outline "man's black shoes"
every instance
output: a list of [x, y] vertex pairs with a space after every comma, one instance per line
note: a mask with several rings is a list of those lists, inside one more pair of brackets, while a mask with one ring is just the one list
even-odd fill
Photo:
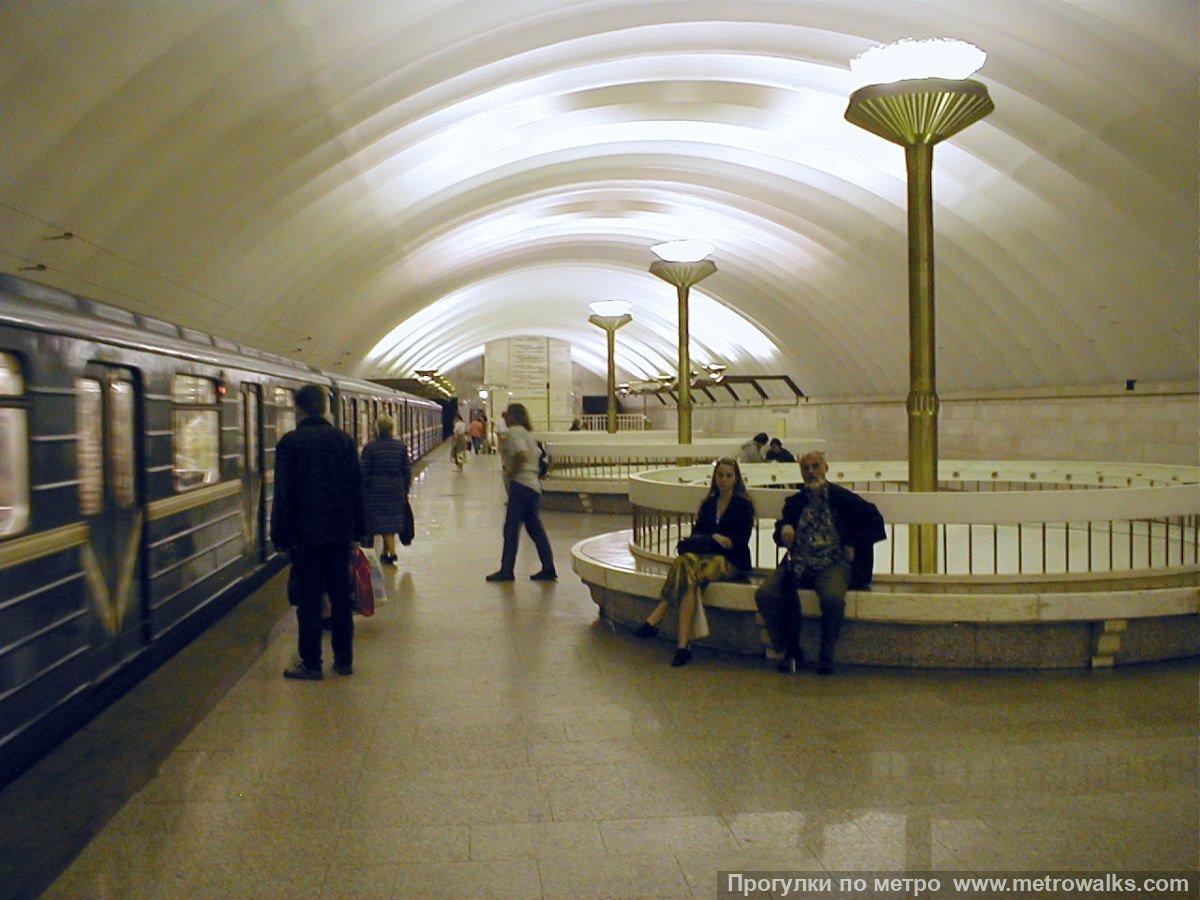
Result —
[[299, 680], [323, 680], [323, 670], [319, 667], [312, 667], [300, 662], [283, 671], [283, 676], [288, 679]]
[[802, 650], [797, 646], [786, 654], [777, 666], [777, 670], [784, 674], [793, 675], [804, 665], [804, 655]]

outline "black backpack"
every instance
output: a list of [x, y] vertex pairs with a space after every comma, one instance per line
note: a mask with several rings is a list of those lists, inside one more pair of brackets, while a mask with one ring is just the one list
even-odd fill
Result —
[[550, 459], [544, 444], [540, 440], [537, 443], [539, 449], [538, 466], [538, 478], [545, 478], [548, 473], [550, 464]]

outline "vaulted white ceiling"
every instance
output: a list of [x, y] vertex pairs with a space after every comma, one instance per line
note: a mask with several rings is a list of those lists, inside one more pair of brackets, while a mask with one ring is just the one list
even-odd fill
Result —
[[934, 155], [938, 376], [943, 391], [1197, 378], [1198, 27], [1195, 0], [398, 0], [34, 0], [0, 4], [0, 268], [348, 374], [401, 377], [475, 358], [488, 339], [539, 334], [571, 341], [578, 362], [602, 371], [605, 334], [587, 322], [591, 301], [628, 299], [635, 320], [618, 334], [617, 362], [628, 378], [675, 368], [675, 290], [647, 273], [653, 242], [695, 236], [715, 243], [718, 272], [692, 290], [692, 361], [725, 364], [731, 374], [790, 374], [810, 395], [902, 394], [909, 378], [904, 150], [845, 122], [851, 58], [871, 45], [907, 37], [961, 37], [989, 53], [979, 74], [997, 105], [992, 115], [936, 147]]

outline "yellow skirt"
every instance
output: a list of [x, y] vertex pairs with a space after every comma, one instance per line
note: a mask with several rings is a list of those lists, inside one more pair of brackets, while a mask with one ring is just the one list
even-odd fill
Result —
[[684, 553], [677, 557], [673, 562], [660, 595], [660, 599], [665, 599], [672, 607], [678, 607], [683, 596], [693, 587], [698, 589], [711, 582], [727, 580], [734, 576], [737, 570], [723, 555], [703, 555]]

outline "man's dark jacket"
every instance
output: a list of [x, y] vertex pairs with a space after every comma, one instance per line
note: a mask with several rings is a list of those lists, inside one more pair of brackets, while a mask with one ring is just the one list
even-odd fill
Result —
[[300, 421], [296, 429], [284, 435], [276, 446], [274, 496], [271, 519], [270, 538], [277, 548], [284, 549], [360, 539], [366, 534], [366, 526], [358, 452], [351, 437], [335, 427], [322, 416], [310, 416]]
[[[854, 548], [855, 556], [852, 566], [850, 588], [862, 588], [870, 585], [873, 575], [873, 544], [887, 538], [883, 517], [876, 506], [848, 489], [826, 481], [825, 489], [833, 520], [842, 544]], [[809, 501], [808, 491], [803, 489], [785, 499], [781, 518], [776, 522], [774, 536], [776, 544], [781, 546], [780, 531], [784, 525], [797, 526], [801, 513]]]

